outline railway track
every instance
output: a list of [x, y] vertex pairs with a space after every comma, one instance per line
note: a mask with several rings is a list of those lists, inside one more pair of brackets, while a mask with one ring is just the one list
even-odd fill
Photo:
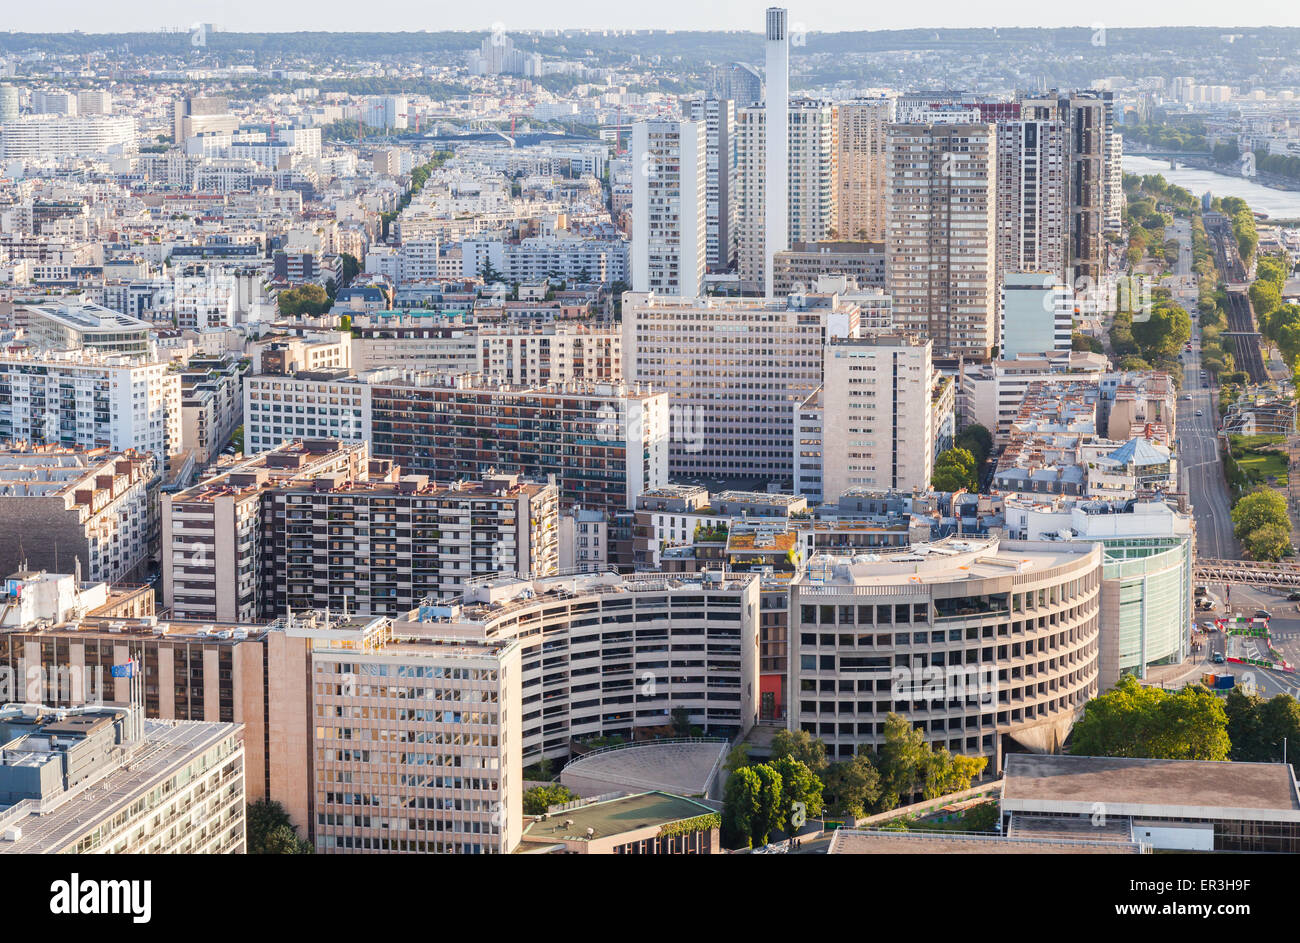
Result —
[[1228, 310], [1228, 336], [1233, 337], [1237, 369], [1246, 371], [1252, 383], [1261, 384], [1268, 381], [1269, 377], [1262, 355], [1259, 338], [1248, 296], [1244, 290], [1231, 289], [1227, 292]]
[[[1252, 383], [1261, 384], [1268, 381], [1269, 377], [1262, 354], [1259, 335], [1247, 292], [1244, 287], [1238, 288], [1229, 287], [1226, 292], [1228, 329], [1224, 336], [1232, 338], [1236, 369], [1246, 371]], [[1216, 266], [1228, 285], [1241, 284], [1246, 280], [1246, 273], [1235, 245], [1230, 220], [1219, 214], [1206, 214], [1203, 218], [1208, 236], [1213, 243]]]

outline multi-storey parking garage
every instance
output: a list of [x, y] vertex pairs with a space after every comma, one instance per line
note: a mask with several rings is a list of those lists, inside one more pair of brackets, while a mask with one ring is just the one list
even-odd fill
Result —
[[685, 710], [691, 724], [710, 734], [730, 735], [747, 730], [756, 721], [757, 633], [760, 585], [757, 574], [707, 573], [700, 575], [590, 575], [533, 580], [499, 579], [472, 588], [458, 605], [426, 607], [419, 612], [432, 630], [489, 641], [518, 638], [522, 649], [523, 763], [569, 756], [572, 741], [614, 735], [629, 739], [645, 728], [667, 728], [674, 710]]
[[989, 773], [999, 769], [1007, 736], [1022, 748], [1041, 751], [1058, 749], [1085, 702], [1098, 692], [1099, 622], [1102, 552], [1098, 545], [977, 539], [940, 541], [892, 554], [815, 558], [790, 586], [791, 723], [822, 739], [837, 758], [879, 747], [888, 713], [905, 715], [935, 747], [989, 758]]

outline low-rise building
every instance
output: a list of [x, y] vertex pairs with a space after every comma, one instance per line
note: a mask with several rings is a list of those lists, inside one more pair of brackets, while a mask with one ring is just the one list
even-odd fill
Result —
[[1050, 833], [1096, 820], [1098, 809], [1103, 810], [1107, 827], [1118, 825], [1134, 841], [1165, 852], [1300, 852], [1300, 794], [1291, 767], [1284, 763], [1254, 763], [1142, 758], [1018, 754], [1007, 756], [1001, 800], [1003, 831], [1010, 837]]

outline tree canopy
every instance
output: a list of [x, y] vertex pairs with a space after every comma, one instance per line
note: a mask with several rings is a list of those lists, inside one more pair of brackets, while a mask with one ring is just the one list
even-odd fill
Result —
[[1200, 685], [1189, 685], [1174, 693], [1142, 685], [1131, 675], [1125, 675], [1114, 688], [1086, 703], [1084, 718], [1074, 727], [1070, 752], [1077, 755], [1208, 760], [1222, 760], [1228, 757], [1230, 742], [1227, 731], [1228, 720], [1222, 699]]
[[311, 843], [299, 838], [287, 812], [279, 802], [271, 800], [259, 800], [246, 806], [246, 828], [247, 850], [248, 854], [313, 854], [314, 849]]
[[1278, 560], [1290, 548], [1290, 522], [1285, 498], [1279, 493], [1269, 488], [1261, 488], [1240, 498], [1231, 510], [1234, 534], [1254, 560]]

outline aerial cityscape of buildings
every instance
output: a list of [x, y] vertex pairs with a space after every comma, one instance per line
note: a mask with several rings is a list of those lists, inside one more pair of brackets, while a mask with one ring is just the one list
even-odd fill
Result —
[[[327, 52], [275, 33], [266, 48], [210, 25], [146, 35], [132, 48], [81, 33], [0, 37], [0, 853], [640, 854], [1300, 852], [1300, 793], [1285, 743], [1300, 732], [1293, 661], [1300, 660], [1300, 447], [1295, 410], [1300, 342], [1300, 30], [1177, 31], [1139, 55], [1129, 34], [1091, 45], [1071, 31], [1027, 31], [1024, 38], [863, 34], [860, 48], [776, 6], [727, 34], [579, 30], [401, 33], [386, 53], [349, 33]], [[1251, 212], [1256, 190], [1289, 200], [1294, 212]], [[1177, 184], [1179, 169], [1209, 175], [1210, 185]]]

